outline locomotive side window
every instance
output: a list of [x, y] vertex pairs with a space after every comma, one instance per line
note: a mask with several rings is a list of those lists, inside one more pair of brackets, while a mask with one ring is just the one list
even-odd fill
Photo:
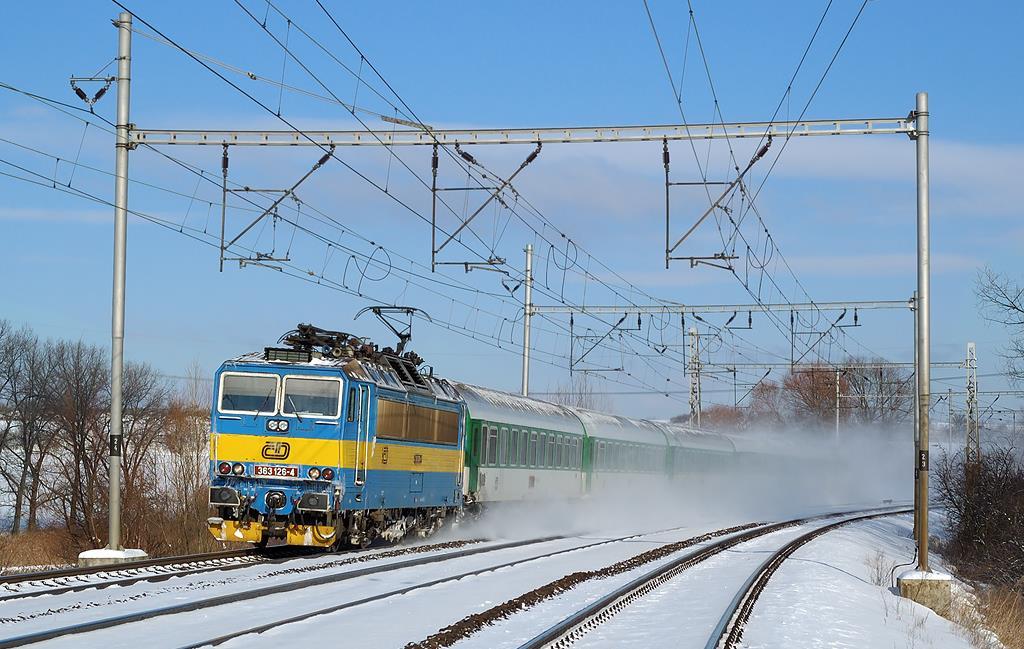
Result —
[[341, 380], [332, 378], [302, 378], [291, 376], [285, 377], [282, 408], [282, 414], [289, 415], [328, 417], [332, 418], [340, 416]]
[[226, 373], [221, 376], [219, 411], [229, 413], [260, 414], [275, 414], [277, 410], [277, 399], [278, 377], [274, 375], [258, 374]]
[[[395, 439], [402, 439], [417, 442], [426, 442], [453, 445], [458, 444], [459, 413], [450, 411], [431, 408], [382, 398], [377, 398], [377, 436]], [[497, 436], [497, 429], [491, 429], [491, 434]], [[487, 450], [488, 459], [491, 455], [491, 451]]]
[[355, 419], [357, 404], [356, 391], [356, 387], [350, 387], [348, 395], [347, 416], [346, 418], [348, 422], [353, 422]]

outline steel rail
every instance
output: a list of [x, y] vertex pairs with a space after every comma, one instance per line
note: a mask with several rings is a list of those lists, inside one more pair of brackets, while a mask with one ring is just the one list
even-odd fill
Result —
[[56, 579], [89, 575], [108, 572], [113, 573], [148, 568], [159, 567], [203, 561], [219, 560], [258, 555], [261, 551], [255, 548], [248, 548], [237, 550], [230, 550], [207, 553], [148, 559], [126, 563], [53, 569], [49, 570], [0, 575], [0, 586], [31, 581], [47, 581]]
[[[44, 595], [57, 595], [93, 589], [100, 590], [113, 586], [124, 587], [144, 582], [149, 583], [161, 582], [176, 577], [181, 577], [212, 572], [222, 572], [262, 565], [276, 565], [299, 559], [313, 559], [335, 556], [352, 555], [354, 561], [363, 556], [368, 562], [379, 558], [388, 558], [395, 555], [389, 553], [416, 554], [442, 549], [450, 542], [443, 543], [393, 548], [378, 555], [372, 555], [350, 549], [332, 552], [306, 552], [284, 553], [278, 557], [270, 558], [265, 554], [256, 554], [253, 561], [224, 564], [217, 564], [179, 570], [169, 570], [119, 579], [100, 581], [88, 581], [42, 589], [21, 591], [0, 596], [0, 603]], [[482, 540], [467, 540], [463, 545], [482, 542]], [[325, 564], [324, 569], [334, 567], [329, 564]]]
[[[711, 558], [728, 549], [774, 532], [824, 519], [850, 515], [858, 512], [840, 512], [796, 519], [773, 524], [738, 533], [685, 554], [646, 573], [622, 586], [550, 627], [521, 645], [518, 649], [540, 649], [548, 647], [563, 649], [570, 646], [592, 629], [606, 621], [635, 601], [654, 591], [663, 584], [687, 569]], [[888, 510], [884, 512], [868, 515], [868, 517], [900, 514], [910, 510]], [[848, 519], [849, 523], [859, 519]]]
[[733, 598], [706, 643], [705, 649], [728, 649], [738, 646], [746, 623], [759, 596], [763, 591], [772, 576], [787, 558], [800, 548], [816, 538], [845, 525], [886, 516], [908, 513], [913, 513], [912, 508], [891, 512], [870, 514], [846, 519], [810, 531], [791, 541], [770, 556], [750, 575]]
[[310, 618], [405, 594], [413, 591], [463, 579], [469, 577], [567, 553], [625, 541], [643, 536], [677, 530], [682, 528], [669, 528], [599, 541], [581, 546], [560, 550], [542, 555], [510, 561], [496, 566], [490, 566], [434, 580], [371, 596], [358, 600], [339, 604], [298, 615], [282, 620], [271, 622], [258, 626], [220, 636], [182, 647], [181, 649], [196, 649], [211, 645], [215, 646], [242, 636], [261, 633], [287, 624], [304, 621]]
[[[434, 556], [413, 559], [294, 581], [232, 594], [194, 600], [142, 611], [93, 620], [87, 622], [4, 638], [0, 639], [0, 649], [13, 648], [66, 636], [90, 632], [173, 614], [192, 612], [196, 610], [240, 602], [276, 594], [286, 593], [305, 588], [343, 581], [374, 574], [490, 552], [541, 543], [564, 538], [559, 535], [540, 538], [509, 542], [481, 548], [472, 548]], [[485, 570], [493, 570], [498, 568], [492, 567]], [[211, 643], [207, 641], [198, 646]]]

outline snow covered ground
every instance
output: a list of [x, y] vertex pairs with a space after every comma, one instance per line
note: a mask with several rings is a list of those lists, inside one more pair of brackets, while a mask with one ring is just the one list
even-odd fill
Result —
[[[361, 647], [398, 647], [424, 638], [470, 614], [481, 612], [572, 572], [599, 569], [658, 546], [749, 521], [724, 517], [626, 540], [585, 547], [617, 536], [613, 534], [584, 535], [383, 572], [191, 612], [157, 617], [79, 636], [71, 635], [40, 644], [47, 647], [137, 647], [142, 637], [148, 649], [178, 647], [332, 605], [352, 603], [351, 607], [232, 640], [221, 646], [240, 647], [318, 644], [331, 637]], [[743, 638], [745, 647], [971, 648], [952, 623], [889, 591], [891, 566], [914, 558], [908, 514], [852, 524], [811, 541], [782, 566], [758, 601]], [[704, 647], [714, 625], [743, 581], [769, 554], [811, 527], [805, 526], [779, 531], [733, 548], [691, 568], [590, 632], [575, 647]], [[169, 579], [165, 581], [4, 602], [0, 615], [0, 640], [31, 632], [309, 578], [403, 561], [426, 554], [374, 559], [347, 565], [332, 565], [339, 557], [321, 557]], [[463, 649], [516, 647], [580, 608], [662, 563], [666, 558], [609, 578], [586, 581], [569, 591], [482, 630], [455, 645]], [[516, 564], [425, 587], [419, 585], [508, 563]], [[357, 601], [412, 586], [409, 592], [362, 604]]]
[[[802, 548], [780, 568], [759, 600], [744, 635], [744, 646], [749, 648], [800, 647], [901, 648], [969, 649], [971, 645], [957, 626], [929, 609], [901, 597], [890, 589], [890, 574], [893, 564], [911, 562], [914, 557], [912, 517], [906, 515], [856, 523], [829, 533]], [[939, 557], [932, 554], [929, 562], [931, 568], [948, 572]], [[931, 516], [932, 529], [942, 529], [942, 516]], [[897, 568], [897, 574], [907, 568]]]

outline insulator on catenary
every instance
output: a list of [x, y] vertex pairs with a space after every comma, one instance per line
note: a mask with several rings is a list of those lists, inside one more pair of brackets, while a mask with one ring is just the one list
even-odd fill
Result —
[[458, 149], [459, 154], [468, 162], [475, 165], [479, 164], [472, 155], [462, 149]]
[[96, 102], [108, 91], [108, 86], [104, 86], [98, 91], [92, 99], [92, 103]]
[[323, 155], [318, 161], [316, 166], [321, 166], [325, 164], [330, 158], [333, 152], [329, 151]]
[[76, 86], [74, 90], [77, 96], [82, 100], [89, 103], [89, 98], [87, 94], [80, 88]]

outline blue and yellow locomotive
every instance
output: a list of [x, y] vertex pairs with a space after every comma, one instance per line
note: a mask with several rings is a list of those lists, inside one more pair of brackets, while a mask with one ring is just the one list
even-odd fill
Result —
[[301, 325], [281, 338], [286, 345], [225, 362], [217, 371], [211, 421], [211, 504], [217, 515], [209, 519], [210, 532], [219, 540], [262, 543], [281, 538], [286, 544], [324, 547], [367, 544], [377, 536], [394, 541], [410, 533], [429, 534], [462, 506], [464, 407], [457, 391], [446, 381], [418, 372], [421, 361], [415, 354], [378, 348], [348, 334]]

